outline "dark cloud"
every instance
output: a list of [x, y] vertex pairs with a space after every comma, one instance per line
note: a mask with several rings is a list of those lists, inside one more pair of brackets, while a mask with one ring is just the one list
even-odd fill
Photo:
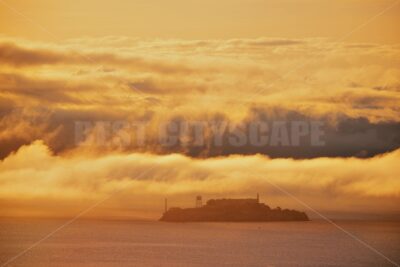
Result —
[[3, 64], [7, 63], [8, 64], [20, 66], [21, 65], [26, 65], [49, 64], [53, 64], [62, 62], [65, 58], [59, 54], [49, 50], [41, 49], [30, 49], [21, 47], [12, 43], [0, 43], [0, 60]]
[[69, 88], [67, 85], [67, 81], [63, 80], [54, 80], [34, 78], [27, 77], [20, 74], [11, 73], [0, 73], [0, 89], [5, 93], [27, 98], [35, 99], [41, 102], [64, 103], [79, 103], [81, 102], [79, 98], [74, 98], [67, 94], [71, 91], [77, 91], [85, 85], [75, 85], [74, 88]]
[[[80, 64], [95, 65], [100, 68], [101, 72], [110, 73], [114, 72], [116, 70], [112, 66], [123, 66], [138, 70], [144, 70], [167, 74], [177, 73], [186, 74], [195, 73], [195, 69], [187, 65], [176, 62], [166, 62], [155, 59], [144, 59], [146, 58], [130, 55], [120, 55], [109, 52], [89, 52], [79, 51], [79, 52], [69, 49], [60, 50], [37, 48], [28, 48], [11, 43], [0, 43], [0, 63], [17, 66], [48, 65], [65, 64], [63, 65]], [[85, 73], [85, 71], [80, 70], [77, 74]]]
[[[23, 145], [38, 139], [44, 140], [54, 152], [61, 153], [76, 148], [78, 144], [76, 140], [76, 122], [87, 122], [94, 126], [96, 122], [112, 123], [145, 123], [145, 139], [144, 143], [137, 144], [135, 133], [131, 128], [124, 129], [131, 135], [130, 142], [123, 145], [114, 143], [113, 138], [120, 138], [119, 133], [107, 127], [106, 143], [102, 144], [97, 143], [91, 144], [95, 150], [101, 151], [120, 150], [132, 152], [137, 151], [165, 154], [172, 153], [179, 153], [194, 157], [212, 157], [236, 154], [246, 155], [261, 154], [267, 155], [273, 158], [305, 158], [328, 157], [371, 157], [375, 155], [395, 150], [400, 147], [400, 122], [371, 122], [365, 118], [352, 118], [345, 116], [338, 117], [334, 125], [329, 117], [313, 118], [298, 112], [279, 109], [253, 109], [245, 119], [240, 122], [232, 122], [224, 115], [216, 114], [203, 120], [202, 143], [198, 142], [193, 122], [185, 132], [182, 128], [186, 121], [183, 116], [177, 116], [168, 120], [167, 125], [173, 124], [178, 126], [167, 136], [178, 140], [167, 144], [161, 139], [158, 128], [163, 121], [160, 121], [150, 114], [136, 115], [131, 114], [129, 118], [125, 114], [114, 111], [96, 110], [89, 111], [56, 109], [48, 112], [37, 112], [37, 117], [17, 115], [15, 110], [4, 116], [2, 122], [2, 126], [5, 131], [12, 131], [12, 123], [16, 120], [25, 120], [26, 131], [31, 131], [29, 135], [12, 135], [0, 140], [3, 145], [2, 154], [3, 158]], [[322, 129], [323, 133], [320, 138], [324, 145], [313, 145], [310, 139], [310, 135], [301, 136], [297, 145], [290, 138], [289, 145], [281, 143], [274, 145], [270, 143], [259, 145], [250, 141], [250, 124], [257, 122], [266, 122], [270, 127], [275, 122], [283, 122], [291, 138], [291, 123], [300, 121], [308, 124], [318, 121], [323, 123]], [[232, 131], [228, 130], [230, 125], [235, 125], [244, 133], [246, 142], [239, 144], [235, 143]], [[227, 122], [227, 127], [218, 133], [217, 128]], [[271, 139], [271, 128], [266, 135]], [[9, 115], [10, 119], [6, 119]]]
[[[248, 129], [252, 123], [260, 121], [267, 122], [270, 126], [275, 122], [279, 121], [284, 122], [287, 127], [289, 135], [291, 135], [290, 126], [292, 122], [304, 122], [311, 123], [317, 121], [323, 123], [321, 139], [325, 144], [320, 146], [313, 145], [310, 141], [310, 136], [301, 137], [299, 145], [279, 145], [275, 146], [270, 144], [263, 146], [252, 145], [249, 141], [244, 145], [240, 146], [232, 145], [229, 141], [230, 136], [227, 132], [223, 134], [223, 146], [217, 146], [210, 140], [215, 140], [215, 133], [208, 137], [208, 142], [203, 146], [187, 145], [184, 147], [176, 146], [172, 148], [172, 152], [180, 152], [192, 156], [198, 156], [203, 157], [240, 154], [244, 155], [261, 154], [267, 155], [273, 158], [305, 158], [328, 157], [371, 157], [375, 155], [392, 151], [400, 148], [400, 123], [396, 122], [380, 122], [374, 123], [365, 118], [352, 118], [345, 116], [340, 117], [336, 124], [332, 125], [329, 118], [313, 118], [295, 111], [274, 110], [268, 111], [258, 109], [253, 111], [245, 120], [240, 123], [241, 127], [244, 132], [249, 133]], [[219, 118], [212, 118], [213, 122], [226, 120]], [[249, 140], [249, 134], [245, 139]]]
[[163, 90], [159, 88], [150, 80], [142, 80], [144, 81], [140, 81], [132, 82], [128, 83], [129, 88], [130, 88], [135, 91], [138, 90], [142, 92], [149, 93], [162, 93], [163, 91]]

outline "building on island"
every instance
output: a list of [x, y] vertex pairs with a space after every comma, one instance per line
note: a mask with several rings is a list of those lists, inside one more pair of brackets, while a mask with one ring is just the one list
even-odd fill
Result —
[[240, 222], [263, 221], [308, 221], [309, 219], [306, 213], [294, 210], [284, 209], [279, 208], [272, 209], [267, 205], [260, 202], [258, 193], [257, 198], [231, 199], [211, 199], [207, 201], [205, 205], [202, 205], [202, 196], [196, 196], [195, 208], [180, 208], [174, 207], [166, 210], [160, 219], [162, 221], [179, 222], [224, 221]]

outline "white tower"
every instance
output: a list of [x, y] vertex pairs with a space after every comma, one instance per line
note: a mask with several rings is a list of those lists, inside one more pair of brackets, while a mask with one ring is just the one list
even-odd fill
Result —
[[202, 198], [199, 194], [196, 198], [195, 207], [197, 208], [202, 207]]

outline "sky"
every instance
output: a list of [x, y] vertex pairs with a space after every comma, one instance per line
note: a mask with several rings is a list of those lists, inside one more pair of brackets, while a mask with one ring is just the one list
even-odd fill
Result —
[[[0, 11], [0, 32], [10, 35], [34, 39], [55, 41], [46, 31], [51, 32], [57, 39], [74, 38], [86, 36], [93, 37], [100, 37], [112, 35], [146, 38], [220, 39], [235, 38], [279, 37], [284, 38], [332, 38], [337, 40], [354, 29], [372, 19], [374, 22], [347, 37], [347, 41], [398, 44], [400, 31], [397, 26], [400, 7], [392, 0], [280, 0], [222, 0], [218, 1], [176, 0], [169, 1], [157, 0], [137, 0], [133, 1], [125, 0], [108, 1], [104, 0], [62, 0], [58, 1], [46, 0], [9, 0], [4, 2], [3, 6]], [[44, 25], [45, 31], [38, 29], [36, 24]], [[373, 18], [385, 10], [384, 14], [375, 19]], [[20, 12], [25, 16], [17, 16]]]
[[[214, 197], [250, 197], [260, 193], [261, 199], [269, 205], [304, 210], [312, 216], [313, 210], [334, 216], [362, 217], [366, 215], [399, 216], [400, 184], [399, 176], [400, 150], [400, 70], [399, 21], [400, 3], [385, 0], [345, 1], [286, 0], [180, 1], [92, 1], [9, 0], [0, 2], [0, 207], [2, 216], [71, 216], [99, 202], [86, 216], [154, 219], [161, 215], [166, 197], [172, 205], [189, 207], [194, 205], [194, 197], [199, 194], [206, 199]], [[201, 122], [205, 130], [202, 144], [195, 142], [193, 128], [179, 134], [177, 144], [167, 145], [160, 140], [160, 126], [171, 123], [182, 127], [187, 122]], [[248, 130], [259, 121], [268, 121], [271, 144], [255, 146]], [[303, 125], [320, 125], [322, 143], [313, 146], [311, 129], [296, 143], [292, 126], [299, 122]], [[239, 145], [225, 132], [232, 128], [243, 130], [242, 135], [247, 141]], [[287, 134], [280, 127], [281, 141], [273, 145], [274, 125], [284, 122], [290, 129]]]

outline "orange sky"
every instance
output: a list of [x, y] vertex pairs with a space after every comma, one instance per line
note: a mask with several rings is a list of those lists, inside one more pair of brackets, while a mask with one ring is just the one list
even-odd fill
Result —
[[368, 21], [382, 11], [387, 10], [366, 26], [350, 35], [346, 40], [355, 42], [398, 43], [400, 34], [399, 24], [400, 4], [386, 10], [397, 1], [391, 0], [338, 0], [334, 1], [322, 0], [228, 0], [215, 1], [209, 0], [200, 1], [194, 0], [174, 0], [170, 1], [158, 0], [139, 0], [135, 1], [123, 0], [110, 1], [104, 0], [61, 0], [57, 1], [47, 0], [6, 0], [0, 9], [0, 32], [7, 35], [44, 40], [54, 41], [50, 35], [39, 28], [36, 24], [40, 24], [58, 39], [73, 38], [85, 36], [98, 37], [109, 35], [118, 35], [145, 38], [225, 39], [230, 38], [250, 38], [265, 37], [300, 38], [321, 37], [339, 39], [347, 33]]

